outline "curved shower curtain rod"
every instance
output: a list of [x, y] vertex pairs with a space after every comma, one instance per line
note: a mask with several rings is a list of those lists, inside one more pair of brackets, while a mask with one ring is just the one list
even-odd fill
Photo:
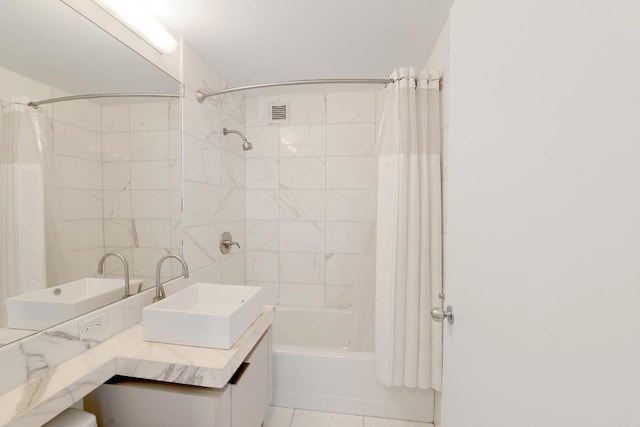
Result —
[[27, 104], [30, 106], [36, 108], [41, 105], [58, 102], [86, 99], [109, 98], [132, 97], [140, 97], [163, 98], [181, 98], [183, 95], [173, 94], [151, 93], [107, 93], [105, 94], [89, 94], [60, 97], [53, 98], [30, 102]]
[[330, 84], [384, 84], [384, 85], [395, 82], [391, 79], [313, 79], [309, 80], [297, 80], [277, 82], [267, 83], [236, 87], [217, 91], [208, 91], [203, 89], [196, 92], [196, 98], [201, 104], [206, 98], [229, 93], [254, 89], [285, 86], [307, 85]]
[[[247, 90], [285, 86], [309, 85], [332, 84], [381, 84], [386, 85], [403, 79], [406, 77], [402, 77], [398, 79], [321, 79], [299, 80], [284, 81], [250, 85], [231, 88], [217, 91], [201, 89], [196, 92], [196, 98], [200, 104], [207, 98], [209, 97]], [[441, 78], [438, 79], [441, 84]]]

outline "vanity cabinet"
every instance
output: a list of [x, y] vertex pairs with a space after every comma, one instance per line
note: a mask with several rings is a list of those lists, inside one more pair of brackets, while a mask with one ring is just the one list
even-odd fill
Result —
[[213, 389], [182, 385], [138, 380], [130, 378], [121, 378], [117, 377], [108, 383], [104, 384], [84, 398], [84, 409], [96, 415], [99, 427], [151, 427], [174, 426], [205, 427], [230, 427], [230, 390], [229, 385], [222, 389]]
[[231, 427], [259, 427], [264, 419], [270, 402], [271, 386], [271, 356], [272, 352], [271, 339], [271, 330], [269, 330], [255, 347], [244, 363], [231, 380], [229, 385], [231, 394]]
[[271, 390], [272, 348], [271, 329], [268, 329], [251, 351], [225, 387], [219, 389], [144, 380], [127, 377], [117, 377], [104, 384], [85, 397], [84, 404], [86, 410], [95, 414], [101, 427], [151, 427], [174, 426], [205, 427], [260, 427], [266, 415], [270, 401]]

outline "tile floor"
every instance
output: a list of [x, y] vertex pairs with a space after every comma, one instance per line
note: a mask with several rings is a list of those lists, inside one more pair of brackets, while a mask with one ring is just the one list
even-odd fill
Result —
[[280, 407], [275, 407], [271, 406], [264, 423], [264, 427], [433, 427], [433, 424], [371, 417], [330, 413]]

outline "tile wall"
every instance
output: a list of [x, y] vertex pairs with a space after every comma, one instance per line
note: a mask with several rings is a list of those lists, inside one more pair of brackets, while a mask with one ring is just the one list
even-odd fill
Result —
[[[245, 132], [242, 96], [234, 94], [209, 98], [202, 105], [196, 101], [195, 92], [203, 88], [221, 89], [229, 86], [194, 50], [185, 44], [183, 61], [185, 90], [183, 121], [184, 185], [184, 255], [192, 270], [206, 270], [207, 281], [234, 284], [245, 284], [245, 155], [241, 148], [241, 139], [236, 135], [222, 136], [223, 127]], [[234, 247], [230, 254], [224, 255], [219, 250], [220, 235], [227, 230], [240, 245], [240, 249]]]
[[[169, 253], [182, 254], [181, 189], [181, 101], [169, 101], [143, 102], [102, 106], [103, 192], [105, 252], [119, 251], [128, 258], [133, 277], [144, 279], [145, 287], [153, 285], [157, 260]], [[165, 280], [180, 273], [177, 262], [163, 266], [162, 275]], [[118, 274], [122, 268], [114, 259], [107, 271], [111, 274]]]
[[[100, 105], [92, 101], [81, 101], [57, 103], [49, 105], [53, 134], [54, 167], [56, 178], [57, 196], [60, 202], [57, 206], [60, 210], [62, 225], [60, 232], [60, 242], [62, 246], [62, 257], [58, 261], [65, 263], [58, 281], [63, 283], [83, 277], [95, 276], [97, 261], [104, 252], [102, 176], [101, 113]], [[69, 94], [54, 90], [53, 97], [66, 96]], [[54, 278], [51, 284], [56, 284]]]
[[[62, 282], [95, 275], [99, 258], [106, 252], [118, 251], [128, 259], [131, 277], [143, 279], [146, 287], [154, 285], [156, 260], [168, 253], [181, 253], [181, 110], [179, 101], [103, 105], [90, 100], [53, 104], [51, 108], [55, 169], [64, 225], [61, 233], [66, 271]], [[106, 265], [107, 276], [122, 277], [122, 267], [119, 261], [110, 258]], [[178, 274], [178, 266], [166, 266], [162, 273], [165, 280]]]
[[[246, 168], [246, 274], [247, 284], [262, 286], [266, 289], [269, 302], [276, 304], [315, 307], [350, 308], [353, 302], [356, 281], [361, 272], [363, 251], [375, 214], [376, 163], [374, 157], [378, 113], [381, 103], [376, 91], [359, 91], [285, 95], [274, 97], [246, 97], [246, 135], [255, 148], [247, 153]], [[288, 103], [290, 115], [287, 124], [269, 124], [270, 103]]]

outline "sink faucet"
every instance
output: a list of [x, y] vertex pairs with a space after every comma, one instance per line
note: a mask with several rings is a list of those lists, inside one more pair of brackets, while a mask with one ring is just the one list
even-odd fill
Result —
[[163, 257], [158, 261], [156, 269], [156, 295], [153, 299], [153, 303], [159, 301], [166, 297], [165, 291], [163, 285], [163, 284], [167, 282], [161, 283], [161, 268], [164, 261], [171, 258], [178, 260], [182, 265], [182, 277], [187, 278], [189, 277], [189, 270], [187, 265], [184, 259], [177, 255], [171, 254]]
[[124, 268], [124, 274], [125, 288], [124, 299], [131, 295], [130, 291], [129, 268], [128, 263], [125, 257], [121, 254], [117, 252], [111, 252], [103, 255], [100, 259], [98, 263], [98, 274], [104, 274], [104, 265], [106, 258], [110, 256], [114, 256], [118, 258], [122, 261]]

